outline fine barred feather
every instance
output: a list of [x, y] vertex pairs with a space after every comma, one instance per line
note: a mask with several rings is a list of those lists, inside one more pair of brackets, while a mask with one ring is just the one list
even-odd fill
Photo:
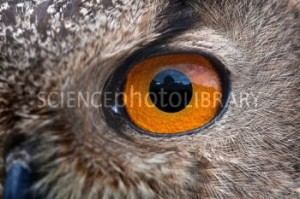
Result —
[[[29, 163], [35, 177], [31, 190], [34, 196], [51, 199], [138, 198], [256, 198], [297, 198], [300, 191], [300, 7], [300, 0], [142, 0], [0, 0], [0, 154], [0, 199], [2, 195], [8, 154], [19, 151], [26, 151], [30, 157]], [[141, 134], [121, 121], [107, 115], [103, 109], [94, 107], [40, 106], [41, 97], [51, 93], [86, 92], [92, 93], [103, 90], [116, 69], [133, 54], [154, 43], [163, 48], [209, 52], [219, 59], [229, 71], [232, 88], [232, 95], [228, 109], [216, 123], [196, 134], [170, 137], [155, 137]], [[65, 98], [61, 96], [50, 100], [66, 104]], [[251, 101], [246, 103], [236, 97], [246, 95]]]

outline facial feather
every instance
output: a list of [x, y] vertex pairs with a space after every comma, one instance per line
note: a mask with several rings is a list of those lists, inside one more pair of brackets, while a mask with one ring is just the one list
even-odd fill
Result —
[[[299, 125], [299, 93], [300, 37], [299, 6], [297, 1], [283, 1], [270, 0], [263, 2], [254, 0], [248, 1], [141, 1], [58, 1], [44, 0], [46, 1], [4, 2], [0, 8], [0, 71], [0, 140], [1, 146], [0, 151], [4, 157], [13, 150], [27, 150], [33, 158], [31, 164], [37, 179], [31, 190], [37, 195], [44, 195], [48, 198], [172, 198], [297, 198], [295, 190], [299, 185], [299, 156], [300, 146], [298, 133]], [[230, 105], [225, 114], [217, 123], [197, 134], [177, 137], [153, 137], [140, 134], [125, 124], [112, 117], [108, 117], [102, 109], [83, 106], [71, 108], [67, 106], [51, 107], [39, 107], [41, 93], [95, 92], [103, 90], [108, 79], [121, 64], [135, 52], [152, 44], [159, 40], [165, 48], [174, 49], [205, 51], [215, 55], [231, 73], [232, 89], [232, 100], [241, 93], [252, 93], [257, 100], [257, 104]], [[194, 18], [190, 25], [181, 27], [179, 22], [187, 18]], [[59, 97], [52, 102], [68, 103]], [[0, 159], [0, 169], [4, 170], [4, 159]], [[4, 180], [3, 172], [0, 179]]]

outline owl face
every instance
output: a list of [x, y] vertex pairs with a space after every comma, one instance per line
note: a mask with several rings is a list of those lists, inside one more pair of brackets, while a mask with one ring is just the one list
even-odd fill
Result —
[[0, 159], [0, 198], [22, 198], [80, 199], [105, 198], [296, 198], [299, 185], [299, 113], [300, 59], [299, 4], [297, 0], [282, 1], [270, 0], [262, 2], [255, 0], [204, 1], [200, 0], [176, 1], [165, 0], [161, 1], [104, 1], [27, 0], [22, 1], [4, 1], [0, 6], [0, 149], [2, 155]]

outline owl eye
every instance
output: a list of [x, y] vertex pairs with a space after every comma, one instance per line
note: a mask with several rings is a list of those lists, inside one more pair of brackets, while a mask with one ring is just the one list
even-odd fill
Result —
[[155, 134], [177, 134], [189, 132], [205, 127], [209, 124], [221, 113], [228, 95], [228, 88], [224, 85], [226, 82], [220, 71], [208, 58], [198, 54], [179, 54], [160, 55], [145, 59], [130, 67], [126, 75], [123, 87], [124, 94], [122, 99], [125, 106], [125, 112], [131, 123], [139, 129], [148, 133]]

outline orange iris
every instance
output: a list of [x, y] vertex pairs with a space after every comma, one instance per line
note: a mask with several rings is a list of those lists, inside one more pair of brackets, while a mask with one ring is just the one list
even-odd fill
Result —
[[[151, 133], [162, 134], [173, 134], [182, 133], [202, 127], [211, 121], [217, 114], [221, 105], [222, 93], [222, 87], [220, 77], [213, 66], [207, 58], [194, 54], [176, 54], [174, 55], [166, 55], [150, 58], [139, 63], [132, 67], [127, 75], [124, 91], [124, 96], [123, 100], [125, 105], [126, 110], [132, 122], [139, 128]], [[156, 95], [155, 102], [151, 96], [151, 87], [155, 78], [157, 81], [155, 85], [162, 89], [172, 87], [172, 91], [178, 90], [178, 94], [162, 93]], [[164, 110], [156, 104], [163, 103], [171, 109], [171, 111]], [[187, 100], [185, 95], [182, 94], [185, 89], [190, 92], [191, 96]], [[186, 102], [179, 110], [176, 106], [180, 100]], [[175, 103], [172, 105], [172, 98], [176, 97]], [[172, 80], [170, 85], [167, 81], [168, 78]], [[172, 106], [175, 106], [174, 111], [172, 111]], [[180, 74], [176, 76], [171, 74]]]

